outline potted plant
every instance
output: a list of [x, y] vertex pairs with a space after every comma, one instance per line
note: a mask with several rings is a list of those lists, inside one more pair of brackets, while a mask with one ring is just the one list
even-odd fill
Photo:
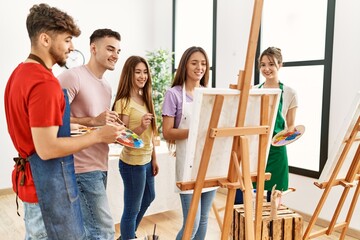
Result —
[[[151, 51], [147, 51], [146, 57], [150, 67], [152, 79], [153, 99], [156, 117], [156, 124], [158, 128], [158, 132], [161, 139], [162, 139], [162, 106], [166, 90], [170, 87], [172, 80], [171, 66], [173, 59], [173, 54], [167, 50], [161, 49]], [[157, 140], [160, 141], [160, 139]]]

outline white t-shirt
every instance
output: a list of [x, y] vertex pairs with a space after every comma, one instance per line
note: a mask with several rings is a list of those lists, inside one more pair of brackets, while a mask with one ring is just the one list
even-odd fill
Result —
[[[298, 107], [298, 99], [296, 91], [290, 87], [284, 84], [283, 85], [283, 91], [282, 98], [283, 96], [282, 109], [282, 115], [285, 120], [286, 120], [286, 117], [288, 110], [293, 108]], [[258, 87], [262, 84], [257, 84], [259, 85], [255, 85], [254, 88], [260, 88]]]

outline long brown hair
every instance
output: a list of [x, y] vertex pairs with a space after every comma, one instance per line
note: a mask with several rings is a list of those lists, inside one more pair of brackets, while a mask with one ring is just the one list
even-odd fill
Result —
[[200, 52], [205, 56], [206, 62], [206, 70], [204, 75], [200, 81], [200, 85], [206, 87], [207, 87], [209, 78], [209, 62], [208, 57], [204, 49], [200, 47], [193, 46], [189, 48], [183, 53], [183, 54], [181, 58], [177, 69], [175, 75], [171, 88], [172, 87], [179, 85], [183, 85], [186, 79], [186, 73], [187, 71], [186, 66], [192, 54], [196, 52]]
[[134, 83], [133, 79], [135, 75], [135, 67], [140, 63], [145, 63], [148, 73], [148, 78], [143, 89], [143, 99], [147, 108], [148, 108], [149, 112], [153, 114], [154, 118], [151, 123], [154, 135], [157, 135], [156, 118], [152, 97], [152, 82], [150, 68], [148, 62], [143, 57], [137, 56], [130, 56], [126, 61], [123, 67], [119, 82], [117, 91], [115, 99], [112, 108], [113, 111], [116, 103], [120, 99], [125, 99], [125, 105], [121, 106], [120, 113], [121, 115], [123, 111], [128, 105], [131, 97], [130, 93], [134, 87]]

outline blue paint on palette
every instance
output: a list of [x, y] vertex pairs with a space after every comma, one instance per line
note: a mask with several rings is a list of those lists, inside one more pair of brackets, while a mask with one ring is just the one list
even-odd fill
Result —
[[128, 129], [124, 129], [118, 137], [116, 142], [124, 146], [134, 148], [140, 148], [144, 147], [144, 143], [142, 139], [135, 133], [132, 130]]

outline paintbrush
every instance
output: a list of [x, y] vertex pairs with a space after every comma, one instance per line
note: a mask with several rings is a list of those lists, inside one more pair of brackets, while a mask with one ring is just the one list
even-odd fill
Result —
[[157, 239], [156, 238], [155, 231], [156, 233], [156, 224], [154, 224], [153, 236], [153, 240]]
[[[125, 123], [123, 122], [122, 121], [119, 116], [118, 113], [117, 116], [115, 120], [115, 121], [121, 125], [125, 126], [126, 127]], [[107, 111], [111, 111], [107, 106], [106, 109]], [[113, 111], [114, 112], [116, 113], [117, 112]]]

